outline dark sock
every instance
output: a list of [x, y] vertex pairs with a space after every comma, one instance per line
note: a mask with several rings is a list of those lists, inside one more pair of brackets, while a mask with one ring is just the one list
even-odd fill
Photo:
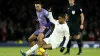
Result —
[[67, 52], [70, 52], [71, 42], [71, 41], [70, 39], [67, 45]]
[[82, 52], [82, 44], [81, 39], [78, 39], [77, 42], [79, 48], [79, 52]]

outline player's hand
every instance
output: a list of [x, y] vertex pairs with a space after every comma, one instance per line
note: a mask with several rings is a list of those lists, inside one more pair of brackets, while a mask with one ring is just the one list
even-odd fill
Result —
[[80, 25], [80, 26], [81, 31], [84, 27], [83, 25]]
[[52, 12], [52, 8], [50, 8], [49, 7], [48, 12]]
[[65, 48], [63, 47], [61, 47], [60, 52], [63, 52]]
[[42, 26], [40, 29], [44, 31], [46, 28], [46, 26]]

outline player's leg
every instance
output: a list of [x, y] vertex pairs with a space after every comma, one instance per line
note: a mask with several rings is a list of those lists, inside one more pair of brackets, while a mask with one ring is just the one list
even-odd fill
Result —
[[38, 38], [38, 43], [36, 44], [32, 47], [31, 46], [31, 50], [30, 48], [26, 53], [29, 55], [31, 55], [31, 53], [35, 51], [38, 47], [42, 47], [45, 43], [46, 44], [43, 39], [44, 38], [44, 34], [42, 33], [40, 33], [37, 38]]
[[42, 48], [51, 50], [52, 49], [52, 45], [50, 44], [46, 44], [42, 46]]
[[46, 37], [49, 36], [51, 33], [51, 29], [45, 29], [45, 31], [44, 32], [39, 34], [37, 38], [39, 46], [40, 45], [45, 43], [42, 43], [44, 38], [48, 38]]
[[40, 29], [36, 30], [28, 39], [29, 43], [31, 47], [35, 44], [34, 39], [36, 39], [38, 34], [40, 33]]
[[30, 48], [27, 52], [23, 52], [21, 49], [20, 52], [22, 55], [23, 56], [28, 56], [32, 55], [32, 53], [36, 51], [38, 49], [39, 45], [37, 44], [34, 45], [34, 46]]
[[[53, 44], [50, 44], [51, 42], [49, 42], [50, 39], [49, 38], [45, 38], [45, 39], [40, 38], [38, 39], [38, 44], [37, 44], [39, 48], [50, 49], [54, 48], [52, 47]], [[34, 47], [26, 52], [30, 52], [30, 54], [29, 55], [31, 55], [33, 51], [35, 51], [38, 48]], [[42, 34], [38, 34], [42, 36], [44, 36]], [[49, 43], [49, 44], [48, 44]], [[35, 46], [35, 45], [34, 45]], [[31, 52], [30, 51], [31, 51]]]
[[44, 32], [39, 34], [37, 38], [37, 40], [40, 42], [37, 44], [41, 45], [41, 43], [42, 43], [44, 38], [48, 38], [46, 37], [49, 36], [51, 33], [51, 29], [45, 29], [45, 31]]
[[44, 34], [49, 31], [47, 30], [46, 29], [43, 33], [39, 33], [39, 35], [37, 37], [38, 43], [36, 45], [35, 44], [33, 48], [32, 46], [30, 51], [29, 49], [26, 53], [29, 55], [32, 53], [32, 49], [34, 52], [38, 47], [42, 47], [44, 45], [42, 44], [46, 44], [45, 43], [43, 39], [45, 37]]
[[34, 39], [36, 39], [38, 37], [34, 34], [32, 34], [28, 39], [29, 43], [31, 47], [35, 44]]
[[22, 51], [21, 52], [22, 55], [31, 55], [33, 51], [34, 52], [38, 47], [42, 47], [45, 43], [46, 44], [43, 39], [44, 37], [44, 33], [39, 33], [38, 38], [37, 36], [38, 41], [39, 42], [32, 47], [25, 53]]
[[[34, 39], [37, 39], [38, 41], [38, 37], [39, 38], [43, 39], [44, 38], [44, 34], [48, 31], [47, 29], [43, 31], [42, 31], [39, 29], [37, 30], [30, 36], [28, 40], [31, 47], [35, 44]], [[37, 35], [39, 36], [36, 36]]]
[[44, 46], [42, 45], [45, 44], [44, 39], [43, 41], [44, 35], [43, 33], [40, 33], [37, 38], [38, 39], [38, 43], [37, 43], [39, 46], [40, 47]]
[[33, 46], [25, 53], [22, 51], [21, 52], [22, 55], [26, 55], [27, 56], [33, 54], [31, 53], [35, 51], [40, 47], [41, 47], [45, 44], [46, 44], [43, 39], [44, 38], [40, 38], [41, 35], [41, 37], [45, 35], [41, 33], [40, 33], [38, 37], [39, 39], [38, 38], [38, 43]]

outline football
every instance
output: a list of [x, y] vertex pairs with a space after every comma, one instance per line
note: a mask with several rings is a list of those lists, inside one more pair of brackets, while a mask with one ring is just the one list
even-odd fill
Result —
[[37, 51], [37, 55], [42, 56], [44, 55], [45, 51], [43, 48], [39, 48]]

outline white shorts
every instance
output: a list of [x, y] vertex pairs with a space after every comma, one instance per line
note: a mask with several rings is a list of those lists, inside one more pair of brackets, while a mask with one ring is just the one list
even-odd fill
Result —
[[44, 38], [46, 39], [42, 39], [47, 43], [45, 44], [51, 44], [52, 45], [52, 49], [54, 49], [58, 48], [61, 42], [59, 42], [53, 39], [49, 38]]

